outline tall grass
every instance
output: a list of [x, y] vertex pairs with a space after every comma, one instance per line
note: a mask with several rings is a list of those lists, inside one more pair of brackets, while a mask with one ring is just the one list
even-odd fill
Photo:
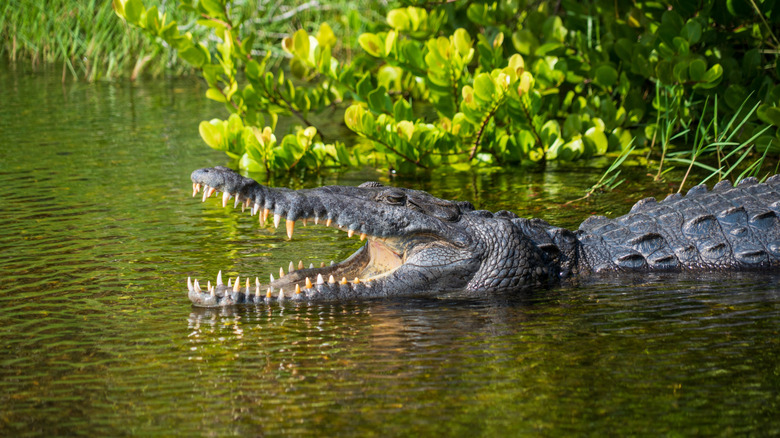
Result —
[[[178, 75], [194, 71], [171, 50], [148, 38], [141, 32], [128, 26], [114, 14], [111, 0], [0, 0], [0, 55], [18, 63], [30, 63], [35, 69], [46, 63], [62, 63], [63, 82], [70, 78], [93, 81], [106, 78], [128, 77], [134, 78], [141, 74], [159, 76], [163, 74]], [[382, 3], [375, 0], [337, 0], [330, 2], [321, 2], [314, 0], [256, 0], [243, 2], [234, 9], [248, 25], [247, 29], [256, 35], [255, 52], [282, 56], [280, 40], [301, 27], [316, 28], [321, 21], [328, 21], [338, 36], [344, 38], [347, 52], [356, 42], [357, 35], [350, 35], [346, 21], [369, 13], [373, 20], [383, 20]], [[197, 17], [178, 8], [178, 0], [143, 0], [147, 7], [154, 5], [167, 14], [167, 21], [175, 20], [181, 27], [198, 35], [198, 27], [192, 25]]]
[[0, 54], [15, 62], [29, 62], [35, 69], [46, 63], [62, 63], [63, 82], [69, 77], [93, 81], [98, 79], [125, 76], [135, 77], [143, 71], [158, 76], [168, 69], [178, 74], [186, 70], [185, 66], [175, 62], [171, 54], [160, 55], [161, 47], [138, 32], [132, 31], [114, 14], [110, 0], [7, 0], [0, 3]]

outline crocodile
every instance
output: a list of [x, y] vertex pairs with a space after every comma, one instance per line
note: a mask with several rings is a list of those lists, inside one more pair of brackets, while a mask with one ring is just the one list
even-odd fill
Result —
[[769, 178], [763, 184], [751, 176], [734, 185], [722, 180], [709, 191], [705, 185], [694, 186], [686, 195], [674, 194], [659, 202], [650, 197], [637, 202], [626, 215], [611, 219], [603, 216], [590, 216], [574, 231], [554, 226], [542, 220], [522, 218], [508, 211], [491, 212], [477, 209], [469, 202], [441, 200], [423, 191], [387, 186], [373, 181], [356, 186], [330, 186], [298, 190], [266, 187], [225, 167], [198, 169], [192, 173], [193, 198], [203, 191], [202, 201], [220, 192], [223, 207], [233, 198], [233, 208], [243, 207], [265, 224], [271, 214], [276, 228], [284, 221], [288, 238], [292, 240], [297, 220], [338, 228], [367, 242], [346, 260], [317, 267], [290, 264], [286, 273], [281, 267], [277, 279], [271, 274], [268, 281], [231, 279], [225, 285], [220, 271], [213, 285], [187, 279], [189, 298], [196, 307], [216, 307], [287, 300], [322, 301], [409, 296], [445, 296], [452, 293], [495, 294], [551, 285], [564, 279], [629, 272], [675, 271], [680, 272], [765, 270], [777, 272], [780, 265], [780, 174]]

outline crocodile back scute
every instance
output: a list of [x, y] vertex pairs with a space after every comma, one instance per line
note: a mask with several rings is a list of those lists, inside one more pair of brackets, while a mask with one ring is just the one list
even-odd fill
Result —
[[702, 185], [694, 187], [684, 196], [673, 194], [658, 203], [651, 197], [636, 203], [629, 214], [613, 219], [595, 217], [583, 222], [575, 234], [583, 247], [584, 260], [592, 271], [631, 269], [665, 270], [730, 269], [759, 269], [780, 266], [780, 177], [774, 176], [760, 184], [754, 177], [743, 180], [735, 187], [727, 182], [717, 183], [711, 191]]

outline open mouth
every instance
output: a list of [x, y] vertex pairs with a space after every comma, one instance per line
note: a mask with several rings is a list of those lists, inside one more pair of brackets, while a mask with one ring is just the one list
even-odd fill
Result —
[[[359, 224], [341, 224], [325, 211], [301, 211], [292, 220], [288, 214], [285, 225], [288, 238], [292, 239], [298, 219], [305, 227], [311, 222], [345, 231], [350, 238], [357, 234], [365, 244], [344, 261], [327, 265], [305, 267], [301, 261], [296, 265], [291, 262], [285, 271], [283, 267], [277, 272], [268, 273], [267, 280], [256, 277], [253, 282], [248, 278], [230, 278], [224, 283], [220, 271], [214, 284], [207, 280], [206, 285], [188, 278], [189, 295], [194, 304], [208, 307], [286, 299], [313, 298], [319, 294], [334, 297], [359, 295], [368, 289], [373, 289], [377, 282], [393, 274], [404, 264], [408, 256], [407, 239], [393, 236], [375, 236], [368, 233], [367, 229]], [[242, 211], [249, 210], [250, 216], [258, 215], [261, 224], [266, 224], [272, 211], [237, 192], [224, 191], [220, 197], [224, 208], [232, 199], [234, 208], [241, 207]], [[193, 183], [193, 198], [201, 192], [203, 201], [215, 194], [220, 194], [220, 189], [199, 183]], [[281, 224], [282, 215], [274, 213], [272, 221], [276, 228]]]

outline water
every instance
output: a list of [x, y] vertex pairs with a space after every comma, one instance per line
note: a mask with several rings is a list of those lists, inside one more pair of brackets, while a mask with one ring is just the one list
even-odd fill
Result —
[[[251, 218], [190, 197], [189, 173], [195, 168], [226, 163], [224, 155], [201, 144], [196, 123], [222, 114], [218, 105], [206, 102], [196, 79], [136, 84], [60, 84], [58, 72], [0, 71], [0, 435], [168, 436], [173, 435], [471, 436], [650, 435], [778, 435], [780, 394], [780, 289], [777, 276], [659, 276], [567, 285], [520, 296], [474, 301], [420, 299], [204, 310], [192, 308], [186, 296], [185, 277], [214, 278], [218, 269], [231, 276], [270, 273], [292, 260], [316, 263], [344, 258], [360, 243], [330, 229], [297, 227], [293, 243], [282, 232], [259, 228]], [[588, 214], [624, 214], [647, 179], [625, 185], [619, 192], [569, 206], [560, 205], [580, 195], [593, 181], [587, 164], [536, 171], [448, 173], [402, 178], [367, 170], [305, 178], [280, 178], [271, 183], [296, 187], [375, 180], [427, 190], [441, 197], [473, 200], [479, 208], [507, 209], [573, 227]], [[668, 186], [654, 186], [651, 194], [668, 193]]]

